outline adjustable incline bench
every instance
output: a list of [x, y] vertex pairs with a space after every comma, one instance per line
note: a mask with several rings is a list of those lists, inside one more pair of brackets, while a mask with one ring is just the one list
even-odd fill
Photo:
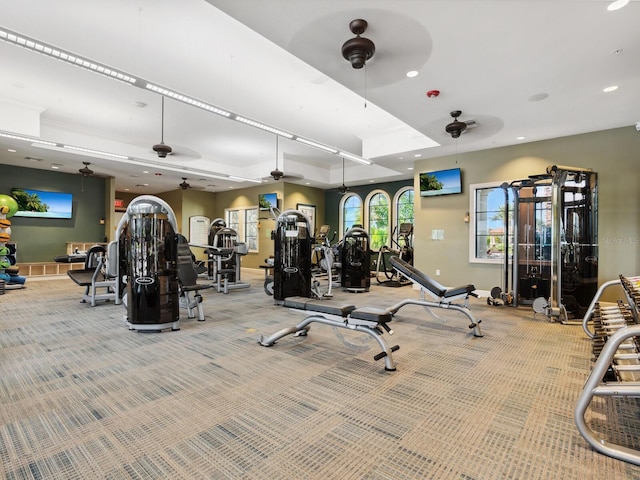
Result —
[[393, 331], [386, 324], [392, 320], [392, 314], [383, 310], [371, 308], [357, 308], [352, 305], [337, 306], [329, 304], [325, 301], [303, 297], [289, 297], [284, 300], [284, 306], [295, 310], [303, 311], [309, 315], [296, 326], [283, 329], [266, 338], [261, 335], [257, 341], [263, 346], [272, 346], [281, 338], [290, 334], [297, 336], [306, 336], [311, 323], [315, 322], [365, 333], [374, 338], [383, 351], [374, 356], [374, 360], [385, 359], [385, 371], [395, 371], [396, 369], [391, 353], [398, 350], [399, 346], [390, 347], [383, 336], [384, 330], [393, 335]]
[[[476, 320], [468, 307], [468, 302], [469, 296], [478, 296], [473, 293], [476, 289], [473, 284], [469, 284], [451, 288], [445, 287], [421, 272], [406, 262], [396, 256], [390, 258], [391, 265], [402, 275], [419, 287], [421, 294], [420, 300], [407, 299], [385, 310], [393, 315], [402, 307], [409, 304], [422, 305], [420, 306], [455, 310], [460, 312], [469, 318], [470, 322], [469, 328], [473, 330], [474, 337], [483, 337], [480, 326], [481, 320]], [[425, 300], [425, 293], [428, 293], [435, 301]], [[459, 304], [453, 302], [463, 301]]]

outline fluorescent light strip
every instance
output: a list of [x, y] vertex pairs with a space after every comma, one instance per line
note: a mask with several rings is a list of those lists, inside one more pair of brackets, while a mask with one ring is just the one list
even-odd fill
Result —
[[240, 122], [281, 136], [291, 139], [295, 136], [284, 131], [268, 125], [237, 115], [233, 118]]
[[244, 181], [256, 183], [262, 183], [262, 181], [261, 180], [248, 178], [240, 177], [234, 175], [230, 175], [229, 178], [230, 179], [238, 181]]
[[355, 161], [359, 163], [367, 165], [372, 165], [370, 164], [374, 163], [368, 160], [345, 151], [339, 151], [338, 154], [339, 155], [351, 160]]
[[296, 136], [295, 140], [299, 142], [310, 146], [330, 153], [335, 154], [339, 151], [338, 150], [329, 146], [312, 141], [305, 138]]
[[152, 91], [179, 101], [205, 110], [229, 118], [232, 113], [215, 106], [176, 92], [147, 82], [145, 88]]
[[52, 146], [57, 146], [57, 143], [46, 141], [40, 140], [40, 139], [22, 136], [0, 132], [0, 137], [35, 143]]
[[26, 49], [61, 61], [123, 82], [129, 84], [135, 84], [137, 80], [136, 78], [106, 66], [43, 43], [25, 36], [23, 36], [5, 29], [0, 29], [0, 39], [12, 44]]
[[69, 145], [63, 145], [63, 149], [64, 148], [76, 151], [106, 156], [113, 158], [125, 159], [129, 159], [129, 157], [124, 155], [117, 154], [106, 152], [85, 148], [81, 147], [77, 147]]

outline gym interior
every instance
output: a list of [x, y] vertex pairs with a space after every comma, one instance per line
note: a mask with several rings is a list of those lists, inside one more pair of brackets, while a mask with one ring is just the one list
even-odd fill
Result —
[[[446, 154], [413, 159], [407, 178], [345, 182], [345, 159], [336, 165], [337, 179], [323, 188], [283, 176], [233, 189], [187, 188], [125, 190], [114, 175], [83, 174], [76, 166], [100, 170], [101, 155], [73, 158], [73, 169], [59, 172], [25, 160], [16, 165], [14, 152], [0, 151], [0, 306], [4, 315], [0, 325], [0, 455], [3, 479], [62, 478], [431, 479], [623, 479], [640, 477], [640, 375], [639, 276], [640, 133], [634, 124], [473, 150], [462, 148], [465, 133]], [[64, 193], [71, 203], [68, 218], [25, 214], [24, 190], [31, 194]], [[435, 195], [433, 186], [452, 170], [459, 175], [459, 191]], [[11, 141], [26, 145], [37, 137], [26, 135]], [[174, 173], [176, 188], [184, 178], [188, 169]]]

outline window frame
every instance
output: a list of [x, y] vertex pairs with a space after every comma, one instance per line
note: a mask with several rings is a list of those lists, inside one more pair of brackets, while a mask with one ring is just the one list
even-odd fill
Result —
[[387, 200], [387, 215], [388, 221], [386, 231], [386, 242], [380, 246], [385, 246], [389, 247], [391, 242], [391, 226], [393, 222], [392, 215], [392, 211], [393, 209], [390, 196], [385, 190], [379, 189], [375, 189], [368, 193], [363, 204], [364, 222], [363, 224], [366, 231], [369, 232], [370, 246], [374, 245], [371, 239], [371, 231], [372, 231], [370, 223], [371, 219], [370, 216], [371, 200], [378, 195], [382, 195]]
[[364, 203], [362, 198], [357, 193], [351, 192], [347, 192], [340, 201], [339, 206], [339, 227], [338, 238], [342, 239], [347, 230], [344, 230], [345, 219], [344, 210], [346, 202], [351, 198], [356, 197], [360, 202], [360, 213], [359, 222], [354, 222], [357, 223], [363, 224], [363, 217]]
[[[470, 196], [469, 197], [470, 226], [469, 231], [469, 262], [479, 264], [505, 264], [505, 257], [489, 258], [476, 257], [476, 241], [478, 237], [477, 224], [478, 213], [477, 196], [477, 190], [501, 189], [501, 185], [505, 182], [489, 182], [469, 185]], [[511, 199], [509, 207], [513, 209], [513, 204]], [[504, 245], [504, 232], [501, 239]], [[510, 228], [510, 233], [514, 230]], [[488, 235], [488, 231], [484, 233]], [[507, 251], [504, 255], [508, 255]]]
[[[259, 222], [259, 210], [257, 204], [256, 206], [252, 206], [240, 208], [225, 208], [225, 221], [228, 227], [234, 229], [238, 235], [238, 239], [246, 244], [249, 253], [259, 253], [259, 231], [256, 238], [256, 248], [254, 249], [250, 248], [250, 242], [248, 242], [247, 225], [247, 212], [252, 211], [256, 211], [256, 229]], [[230, 218], [232, 213], [237, 212], [238, 220], [237, 218], [238, 223], [232, 225]]]

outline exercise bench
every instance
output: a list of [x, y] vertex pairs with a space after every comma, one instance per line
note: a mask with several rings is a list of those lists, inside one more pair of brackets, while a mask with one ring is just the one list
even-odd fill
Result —
[[293, 336], [306, 336], [310, 328], [310, 324], [314, 322], [365, 333], [374, 338], [383, 350], [373, 357], [376, 361], [384, 358], [386, 371], [393, 371], [397, 370], [391, 353], [399, 349], [398, 345], [390, 347], [383, 336], [384, 331], [394, 334], [387, 324], [392, 320], [392, 315], [386, 311], [372, 308], [357, 308], [352, 305], [340, 305], [330, 304], [325, 301], [303, 297], [289, 297], [284, 299], [283, 306], [306, 313], [307, 317], [295, 326], [283, 329], [266, 338], [262, 335], [257, 339], [261, 346], [271, 347], [280, 339], [289, 334], [296, 334]]
[[102, 245], [95, 245], [90, 248], [86, 255], [84, 269], [72, 270], [67, 271], [68, 276], [78, 285], [86, 288], [80, 303], [90, 303], [91, 307], [96, 306], [97, 301], [114, 301], [115, 304], [121, 304], [118, 285], [117, 260], [117, 242], [113, 241], [108, 246], [108, 252]]
[[[420, 305], [426, 307], [457, 310], [462, 313], [470, 320], [469, 329], [472, 329], [475, 337], [483, 337], [480, 326], [481, 320], [476, 320], [469, 308], [468, 301], [470, 296], [477, 296], [474, 292], [476, 289], [473, 284], [469, 284], [451, 288], [443, 286], [408, 263], [396, 256], [391, 256], [390, 261], [394, 269], [420, 288], [421, 299], [406, 299], [386, 310], [393, 315], [402, 307], [409, 304]], [[425, 293], [430, 295], [434, 301], [425, 300]]]

